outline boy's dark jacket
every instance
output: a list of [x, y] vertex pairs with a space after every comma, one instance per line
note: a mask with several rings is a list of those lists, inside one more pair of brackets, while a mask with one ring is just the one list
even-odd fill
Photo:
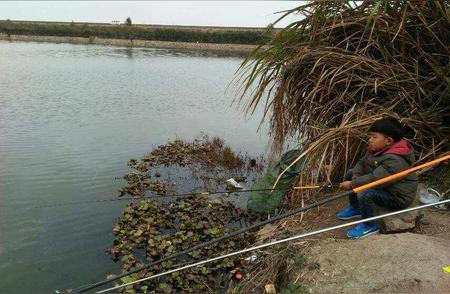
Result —
[[[365, 156], [359, 160], [353, 169], [352, 178], [352, 187], [357, 187], [405, 170], [410, 168], [415, 159], [414, 151], [411, 145], [404, 140], [400, 140], [390, 147], [377, 153], [374, 153], [369, 149]], [[407, 205], [411, 204], [415, 197], [417, 188], [418, 179], [414, 172], [405, 177], [375, 187], [375, 189], [382, 189], [403, 200], [406, 206]]]

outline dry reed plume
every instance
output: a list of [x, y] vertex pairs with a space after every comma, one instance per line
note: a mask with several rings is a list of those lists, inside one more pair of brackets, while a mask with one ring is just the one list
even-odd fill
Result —
[[280, 151], [287, 139], [296, 138], [304, 152], [301, 156], [307, 158], [308, 163], [298, 180], [300, 185], [322, 182], [334, 182], [340, 180], [348, 168], [365, 152], [364, 135], [371, 124], [377, 119], [388, 115], [396, 117], [408, 128], [408, 138], [418, 152], [418, 161], [429, 159], [440, 152], [448, 150], [450, 134], [450, 100], [449, 96], [450, 78], [449, 52], [450, 48], [450, 1], [410, 1], [406, 0], [331, 1], [317, 0], [285, 12], [279, 20], [290, 14], [298, 14], [300, 19], [277, 33], [273, 38], [256, 48], [242, 64], [237, 73], [237, 82], [241, 85], [239, 102], [250, 115], [259, 104], [264, 104], [264, 118], [269, 118], [274, 150]]

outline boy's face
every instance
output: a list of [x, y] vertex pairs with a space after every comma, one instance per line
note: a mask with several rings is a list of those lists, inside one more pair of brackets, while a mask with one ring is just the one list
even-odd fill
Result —
[[382, 150], [391, 145], [394, 141], [391, 137], [388, 137], [380, 133], [376, 132], [371, 132], [368, 134], [369, 138], [369, 147], [373, 152], [377, 152]]

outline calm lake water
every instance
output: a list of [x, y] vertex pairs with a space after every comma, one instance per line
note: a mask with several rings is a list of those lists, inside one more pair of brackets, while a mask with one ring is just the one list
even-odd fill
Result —
[[265, 134], [256, 133], [261, 113], [247, 121], [241, 112], [230, 106], [234, 96], [232, 89], [225, 91], [242, 59], [168, 50], [125, 48], [101, 46], [0, 41], [0, 292], [53, 293], [57, 289], [65, 289], [104, 279], [107, 273], [118, 272], [118, 267], [103, 251], [113, 244], [112, 228], [126, 203], [121, 201], [35, 208], [44, 205], [113, 198], [125, 183], [120, 177], [129, 170], [126, 164], [130, 158], [139, 158], [154, 147], [175, 138], [191, 139], [203, 132], [221, 137], [236, 150], [258, 155], [265, 151], [268, 138]]

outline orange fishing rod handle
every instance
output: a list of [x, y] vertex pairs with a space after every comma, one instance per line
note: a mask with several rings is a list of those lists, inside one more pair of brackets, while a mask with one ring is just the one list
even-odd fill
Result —
[[447, 155], [440, 158], [434, 160], [406, 170], [389, 176], [378, 180], [367, 184], [353, 189], [353, 192], [357, 193], [368, 189], [379, 185], [405, 176], [413, 172], [436, 164], [443, 161], [450, 159], [450, 155]]

